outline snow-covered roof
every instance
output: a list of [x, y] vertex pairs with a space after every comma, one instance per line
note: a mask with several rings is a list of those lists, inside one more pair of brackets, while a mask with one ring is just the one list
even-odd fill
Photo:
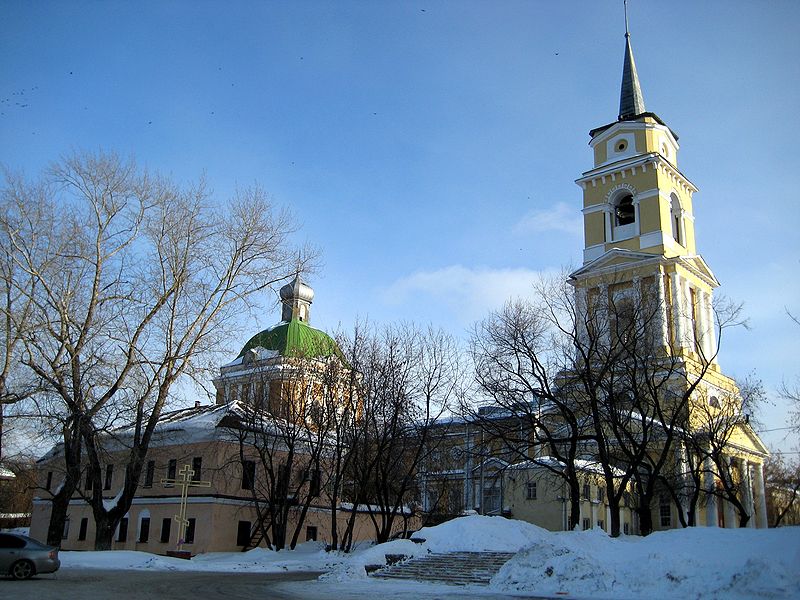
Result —
[[[565, 463], [550, 456], [545, 456], [512, 464], [507, 468], [520, 470], [542, 468], [561, 469], [565, 468]], [[602, 475], [604, 473], [602, 465], [598, 462], [593, 460], [579, 459], [575, 459], [575, 468], [579, 471], [594, 473]], [[612, 467], [612, 472], [615, 477], [622, 477], [625, 473], [616, 467]]]
[[4, 479], [8, 480], [17, 478], [16, 477], [16, 475], [10, 470], [4, 467], [0, 466], [0, 479]]

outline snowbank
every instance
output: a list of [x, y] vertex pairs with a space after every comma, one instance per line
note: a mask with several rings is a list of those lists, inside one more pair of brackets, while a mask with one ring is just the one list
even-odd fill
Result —
[[211, 553], [195, 556], [190, 561], [135, 551], [60, 551], [59, 556], [63, 568], [110, 569], [120, 570], [201, 571], [231, 572], [235, 571], [270, 572], [310, 570], [327, 571], [337, 566], [344, 559], [334, 554], [325, 553], [323, 544], [312, 542], [297, 545], [295, 550], [285, 550], [277, 552], [262, 548], [256, 548], [247, 552]]
[[479, 552], [483, 551], [516, 552], [524, 547], [547, 538], [551, 532], [526, 522], [498, 517], [472, 515], [451, 520], [434, 527], [422, 528], [415, 536], [426, 540], [424, 547], [431, 552], [438, 553], [465, 551]]
[[[384, 564], [386, 553], [410, 556], [459, 551], [501, 551], [517, 553], [492, 579], [488, 592], [498, 595], [521, 594], [624, 600], [648, 598], [677, 599], [774, 600], [800, 598], [800, 526], [766, 530], [742, 529], [693, 528], [654, 533], [648, 537], [624, 536], [613, 540], [600, 530], [553, 533], [522, 521], [474, 515], [420, 530], [415, 536], [427, 540], [419, 545], [406, 539], [360, 548], [348, 555], [325, 552], [321, 543], [307, 542], [293, 551], [275, 552], [258, 548], [245, 553], [214, 553], [198, 556], [189, 561], [130, 551], [88, 552], [61, 552], [62, 568], [129, 569], [272, 572], [292, 570], [325, 571], [326, 586], [356, 581], [380, 594], [388, 590], [386, 581], [367, 579], [365, 565]], [[439, 584], [419, 584], [421, 589], [442, 592]]]
[[551, 533], [548, 538], [530, 545], [509, 561], [492, 580], [491, 586], [498, 591], [549, 594], [572, 594], [588, 597], [626, 599], [631, 598], [723, 598], [727, 599], [800, 598], [800, 527], [774, 530], [690, 528], [655, 533], [645, 538], [633, 537], [611, 538], [601, 531]]
[[[800, 598], [800, 527], [773, 530], [693, 528], [655, 533], [647, 537], [625, 536], [615, 539], [599, 529], [579, 532], [551, 532], [525, 522], [497, 517], [467, 516], [421, 530], [414, 536], [427, 540], [421, 544], [400, 540], [374, 546], [349, 556], [329, 574], [321, 578], [330, 581], [366, 580], [364, 565], [385, 563], [385, 554], [404, 554], [408, 556], [461, 551], [500, 551], [517, 553], [491, 581], [490, 590], [498, 594], [534, 594], [588, 598], [612, 598], [620, 600], [649, 598], [689, 600], [694, 598], [735, 600]], [[379, 587], [386, 582], [371, 580]]]
[[344, 582], [356, 579], [367, 579], [367, 574], [365, 569], [366, 565], [386, 565], [386, 554], [393, 554], [404, 555], [410, 557], [423, 555], [428, 552], [426, 548], [409, 540], [395, 540], [385, 543], [371, 546], [362, 550], [357, 550], [348, 555], [341, 555], [342, 561], [333, 571], [320, 577], [323, 580]]

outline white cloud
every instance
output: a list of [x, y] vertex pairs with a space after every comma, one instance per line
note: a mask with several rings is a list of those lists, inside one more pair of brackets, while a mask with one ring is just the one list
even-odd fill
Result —
[[560, 232], [570, 234], [578, 237], [582, 236], [582, 215], [575, 207], [563, 202], [559, 202], [553, 206], [545, 209], [537, 209], [530, 211], [513, 227], [512, 231], [516, 234], [540, 233], [550, 231]]
[[[468, 268], [458, 264], [431, 271], [419, 271], [397, 280], [384, 290], [382, 295], [387, 303], [395, 306], [413, 304], [418, 306], [425, 305], [440, 312], [445, 307], [455, 320], [464, 325], [469, 324], [486, 316], [489, 311], [500, 307], [509, 299], [533, 296], [533, 286], [537, 281], [554, 276], [561, 276], [561, 272], [557, 270], [539, 271], [521, 268], [511, 269]], [[419, 307], [420, 316], [425, 317], [426, 308]]]

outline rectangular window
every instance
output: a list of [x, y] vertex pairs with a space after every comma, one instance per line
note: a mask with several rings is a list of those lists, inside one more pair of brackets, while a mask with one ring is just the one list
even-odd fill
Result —
[[87, 537], [88, 523], [88, 519], [89, 518], [85, 517], [80, 520], [78, 540], [81, 541], [85, 541]]
[[196, 519], [192, 518], [189, 518], [185, 533], [185, 538], [184, 543], [189, 544], [194, 543], [195, 533]]
[[604, 520], [598, 520], [597, 523], [597, 527], [604, 530]]
[[598, 486], [598, 502], [603, 503], [605, 499], [605, 488], [602, 486]]
[[64, 522], [64, 526], [62, 535], [62, 539], [64, 540], [68, 539], [69, 532], [70, 520], [69, 518], [66, 518]]
[[278, 477], [277, 486], [288, 486], [290, 474], [290, 471], [286, 463], [281, 463], [278, 468], [277, 473], [277, 479]]
[[[171, 459], [168, 461], [167, 472], [167, 479], [175, 480], [177, 471], [177, 459]], [[171, 487], [175, 484], [165, 484], [165, 487]]]
[[584, 499], [589, 499], [590, 497], [590, 484], [588, 483], [584, 483], [583, 486], [583, 491], [582, 495]]
[[192, 470], [195, 472], [192, 476], [192, 481], [201, 481], [202, 465], [202, 457], [193, 457], [192, 466]]
[[45, 486], [47, 491], [50, 491], [52, 486], [53, 472], [48, 470], [46, 480], [46, 486]]
[[590, 519], [588, 518], [584, 518], [582, 524], [582, 528], [583, 530], [587, 530], [590, 529]]
[[660, 522], [661, 527], [671, 527], [671, 506], [668, 499], [662, 498], [659, 508]]
[[627, 522], [623, 524], [623, 531], [625, 535], [628, 535], [629, 533], [629, 525]]
[[140, 527], [138, 541], [140, 543], [147, 543], [149, 539], [150, 517], [143, 517], [140, 522]]
[[254, 490], [255, 474], [255, 462], [247, 460], [243, 461], [242, 468], [242, 477], [241, 488], [247, 490]]
[[313, 469], [310, 474], [309, 493], [311, 497], [316, 497], [320, 495], [321, 485], [321, 471], [318, 469]]
[[526, 488], [526, 500], [537, 500], [537, 482], [528, 482]]
[[128, 522], [128, 518], [122, 518], [118, 526], [116, 542], [127, 542]]
[[154, 479], [155, 461], [151, 460], [147, 462], [145, 470], [145, 477], [143, 487], [148, 488], [152, 488]]
[[162, 543], [168, 543], [170, 538], [171, 528], [171, 519], [169, 518], [162, 519], [162, 523], [160, 541]]
[[307, 526], [306, 531], [306, 541], [316, 541], [317, 539], [317, 527], [315, 526]]
[[249, 521], [239, 521], [237, 529], [237, 546], [249, 546], [251, 539], [251, 531], [252, 523]]
[[104, 490], [110, 490], [112, 486], [113, 478], [113, 464], [111, 464], [106, 466], [104, 486]]

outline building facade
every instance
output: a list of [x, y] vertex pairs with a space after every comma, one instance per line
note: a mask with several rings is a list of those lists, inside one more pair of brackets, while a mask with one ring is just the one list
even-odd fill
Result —
[[[353, 517], [352, 540], [372, 539], [375, 534], [368, 507], [355, 507], [344, 498], [333, 505], [326, 486], [325, 447], [311, 444], [315, 424], [310, 421], [323, 389], [336, 398], [336, 381], [323, 383], [324, 376], [344, 377], [349, 370], [336, 343], [325, 333], [308, 326], [313, 290], [297, 278], [281, 289], [282, 322], [250, 338], [234, 361], [222, 366], [215, 381], [217, 403], [163, 413], [154, 434], [136, 497], [114, 536], [113, 549], [139, 550], [161, 554], [182, 544], [191, 553], [244, 550], [265, 544], [263, 533], [273, 531], [271, 504], [279, 494], [286, 509], [287, 547], [296, 530], [299, 542], [314, 540], [329, 542], [334, 518], [341, 536]], [[38, 462], [39, 489], [33, 503], [31, 536], [46, 540], [51, 506], [48, 495], [58, 489], [63, 468], [59, 445]], [[85, 499], [92, 479], [86, 478], [71, 500], [62, 549], [85, 550], [94, 548], [95, 530], [91, 507]], [[123, 426], [105, 441], [106, 462], [102, 479], [105, 502], [113, 503], [124, 483], [124, 465], [127, 458], [126, 440], [133, 432]], [[180, 540], [176, 518], [181, 508], [181, 469], [191, 469], [191, 483], [187, 491], [185, 536]], [[398, 519], [398, 527], [408, 526], [408, 518]]]

